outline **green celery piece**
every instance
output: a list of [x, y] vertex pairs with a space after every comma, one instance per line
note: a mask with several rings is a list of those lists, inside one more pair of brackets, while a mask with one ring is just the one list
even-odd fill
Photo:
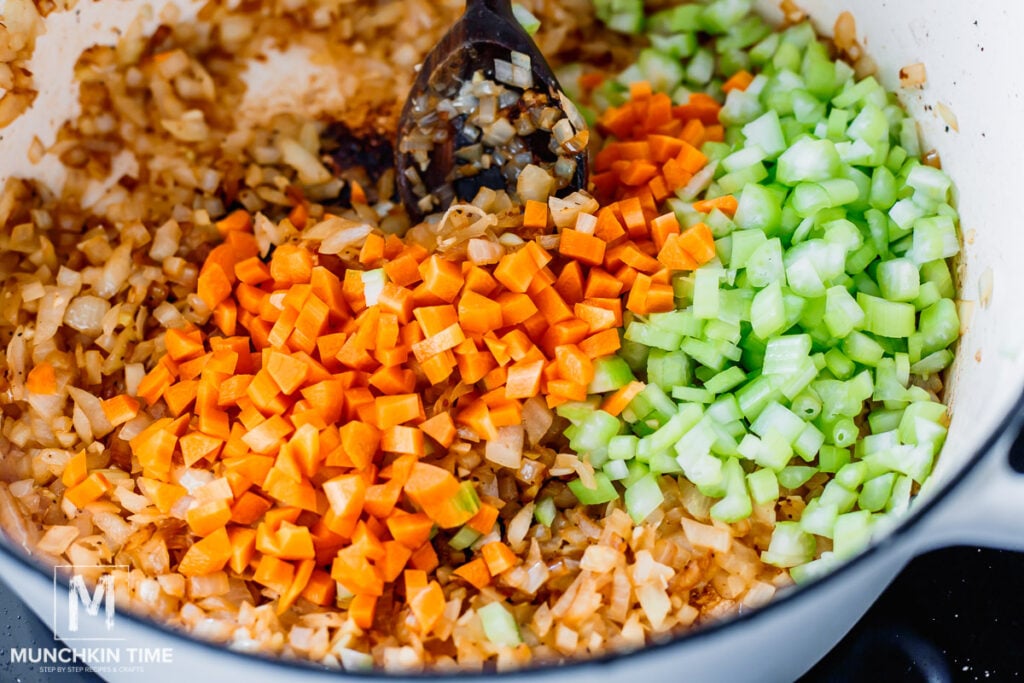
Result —
[[608, 444], [608, 456], [610, 460], [631, 460], [636, 457], [639, 438], [631, 434], [623, 434], [612, 437]]
[[828, 445], [823, 445], [819, 452], [819, 467], [820, 471], [830, 473], [835, 473], [843, 466], [850, 461], [851, 455], [849, 449]]
[[682, 340], [682, 335], [659, 328], [635, 320], [626, 327], [625, 339], [650, 347], [671, 351], [678, 349]]
[[728, 32], [752, 10], [752, 0], [714, 0], [711, 4], [704, 6], [700, 19], [702, 29], [708, 33], [717, 34], [723, 34]]
[[569, 482], [568, 486], [570, 490], [583, 505], [593, 505], [606, 503], [616, 499], [620, 496], [607, 475], [602, 472], [595, 472], [596, 487], [592, 489], [586, 487], [580, 479], [576, 479]]
[[822, 408], [822, 404], [820, 399], [812, 389], [809, 388], [793, 398], [791, 402], [791, 410], [800, 417], [805, 420], [814, 420], [820, 413]]
[[691, 34], [703, 28], [701, 21], [702, 7], [697, 4], [684, 4], [652, 14], [648, 19], [648, 28], [652, 31], [669, 35], [685, 32]]
[[[732, 251], [728, 266], [733, 269], [745, 268], [751, 255], [763, 244], [767, 241], [764, 231], [755, 227], [738, 230], [732, 233]], [[740, 208], [737, 212], [737, 222], [739, 222], [743, 205], [743, 198], [748, 196], [750, 188], [762, 186], [751, 185], [744, 189], [740, 202]]]
[[728, 523], [735, 523], [750, 516], [752, 512], [752, 506], [746, 483], [745, 475], [738, 459], [729, 457], [723, 465], [723, 475], [725, 483], [726, 493], [724, 497], [712, 506], [710, 513], [712, 518]]
[[546, 527], [550, 527], [554, 520], [556, 512], [556, 506], [552, 497], [548, 496], [541, 499], [536, 505], [534, 509], [534, 517], [536, 521]]
[[872, 433], [876, 434], [896, 430], [902, 417], [903, 409], [877, 409], [872, 411], [868, 416], [869, 426]]
[[767, 341], [762, 371], [766, 375], [785, 375], [797, 370], [809, 356], [812, 342], [810, 336], [806, 334], [791, 334], [772, 338]]
[[825, 438], [824, 434], [812, 423], [807, 423], [802, 431], [793, 444], [793, 448], [794, 452], [807, 462], [811, 462], [824, 446]]
[[777, 500], [780, 496], [779, 483], [777, 476], [771, 469], [758, 469], [746, 475], [747, 483], [752, 499], [756, 504], [761, 505]]
[[691, 57], [685, 72], [685, 78], [687, 82], [697, 86], [706, 85], [711, 79], [714, 73], [715, 63], [715, 58], [713, 52], [704, 48], [698, 48]]
[[817, 468], [805, 466], [787, 466], [780, 471], [777, 476], [779, 485], [784, 488], [792, 490], [798, 489], [813, 477], [818, 472]]
[[493, 602], [477, 609], [477, 613], [480, 618], [484, 633], [488, 640], [496, 645], [511, 647], [515, 647], [523, 643], [518, 624], [512, 614], [500, 602]]
[[628, 384], [636, 379], [626, 361], [618, 356], [609, 356], [603, 358], [599, 358], [594, 361], [594, 376], [589, 385], [587, 390], [590, 394], [607, 392], [616, 390]]
[[890, 499], [898, 474], [889, 472], [870, 479], [863, 484], [858, 500], [859, 509], [875, 512], [883, 510]]
[[534, 35], [540, 27], [541, 23], [539, 19], [534, 15], [525, 7], [518, 3], [512, 3], [512, 12], [517, 21], [531, 37]]
[[777, 281], [770, 284], [755, 295], [751, 305], [751, 322], [754, 334], [765, 340], [776, 334], [784, 331], [787, 327], [786, 315], [782, 291]]
[[841, 514], [837, 519], [834, 527], [833, 550], [836, 558], [845, 559], [857, 554], [870, 542], [873, 525], [872, 513], [867, 510], [860, 510]]
[[696, 271], [693, 298], [693, 311], [695, 316], [700, 319], [708, 320], [717, 318], [719, 309], [719, 291], [720, 279], [719, 274], [715, 269], [701, 268]]
[[669, 331], [688, 337], [699, 337], [703, 332], [705, 322], [697, 318], [691, 310], [676, 310], [676, 311], [651, 314], [648, 319], [648, 323], [657, 329]]
[[703, 418], [703, 412], [696, 404], [690, 404], [681, 407], [679, 411], [670, 417], [667, 422], [652, 434], [640, 440], [636, 449], [636, 457], [643, 461], [648, 461], [656, 454], [666, 452], [673, 448], [687, 432], [693, 428]]
[[682, 83], [685, 74], [679, 57], [668, 54], [655, 49], [645, 49], [640, 52], [637, 63], [641, 71], [654, 90], [658, 92], [671, 92]]
[[823, 321], [828, 332], [832, 337], [839, 339], [845, 338], [853, 331], [863, 325], [865, 317], [864, 312], [845, 287], [836, 286], [829, 288], [826, 292], [826, 303]]
[[840, 513], [844, 513], [850, 511], [856, 503], [857, 496], [856, 492], [850, 491], [833, 479], [826, 484], [819, 499], [822, 505], [835, 505]]
[[594, 410], [579, 423], [579, 430], [572, 446], [575, 450], [586, 452], [603, 449], [613, 436], [618, 434], [621, 424], [617, 418], [602, 410]]
[[808, 533], [832, 539], [834, 526], [839, 514], [839, 507], [833, 503], [824, 503], [820, 497], [809, 501], [803, 512], [799, 523], [802, 530]]
[[748, 259], [745, 267], [751, 286], [758, 288], [763, 288], [773, 284], [780, 285], [784, 283], [785, 268], [781, 242], [778, 238], [771, 238], [755, 249]]
[[624, 460], [609, 460], [603, 464], [601, 469], [608, 477], [612, 481], [618, 481], [626, 478], [629, 474], [628, 465]]
[[801, 530], [799, 522], [790, 522], [782, 521], [776, 523], [768, 549], [761, 554], [762, 560], [768, 564], [783, 568], [794, 567], [809, 561], [813, 558], [816, 551], [816, 543], [814, 537]]
[[786, 185], [793, 186], [801, 182], [818, 182], [835, 178], [841, 163], [834, 144], [827, 140], [817, 140], [805, 137], [795, 142], [779, 157], [776, 172], [776, 180]]
[[463, 550], [467, 548], [477, 541], [482, 536], [479, 532], [467, 526], [463, 526], [459, 530], [449, 541], [449, 545], [456, 550]]
[[891, 301], [861, 292], [857, 296], [857, 302], [865, 314], [864, 329], [879, 336], [893, 338], [908, 337], [915, 333], [916, 311], [911, 303]]
[[660, 477], [651, 473], [631, 483], [626, 489], [624, 496], [625, 509], [636, 524], [642, 523], [665, 499], [659, 485]]
[[661, 53], [678, 60], [682, 60], [693, 55], [698, 46], [697, 35], [692, 32], [676, 32], [666, 35], [652, 32], [649, 37], [654, 48]]
[[716, 395], [722, 394], [732, 389], [741, 384], [745, 381], [746, 376], [742, 369], [736, 366], [732, 366], [714, 376], [706, 381], [704, 385], [706, 390]]

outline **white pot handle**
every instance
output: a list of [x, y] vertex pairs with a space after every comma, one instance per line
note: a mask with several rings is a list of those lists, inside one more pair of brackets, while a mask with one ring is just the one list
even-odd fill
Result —
[[991, 449], [956, 488], [923, 521], [919, 539], [921, 552], [941, 547], [956, 545], [983, 546], [1020, 551], [1024, 551], [1024, 475], [1012, 470], [1009, 456], [1016, 440], [1019, 449], [1024, 443], [1019, 437], [1022, 419], [1019, 417], [1011, 423]]

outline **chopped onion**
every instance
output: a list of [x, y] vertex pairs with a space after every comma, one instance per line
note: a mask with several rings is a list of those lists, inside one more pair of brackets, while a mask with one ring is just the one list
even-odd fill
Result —
[[108, 300], [95, 296], [88, 295], [77, 297], [71, 301], [65, 312], [64, 319], [65, 323], [76, 330], [90, 336], [99, 336], [103, 331], [103, 319], [111, 309], [111, 305]]
[[313, 185], [327, 182], [332, 178], [331, 173], [327, 170], [316, 156], [294, 139], [282, 136], [277, 139], [277, 148], [281, 153], [283, 161], [298, 172], [300, 182], [307, 185]]
[[504, 247], [499, 243], [489, 240], [477, 238], [471, 238], [467, 245], [467, 254], [469, 261], [475, 265], [481, 265], [497, 263], [505, 253]]
[[687, 539], [695, 546], [708, 548], [717, 552], [727, 552], [731, 545], [731, 536], [727, 530], [722, 529], [684, 518], [680, 521]]
[[925, 65], [920, 62], [900, 67], [899, 74], [900, 85], [905, 88], [914, 87], [922, 87], [926, 82], [927, 78]]
[[487, 441], [485, 451], [486, 459], [498, 465], [518, 470], [521, 462], [523, 449], [524, 431], [522, 425], [512, 425], [498, 428], [498, 439]]

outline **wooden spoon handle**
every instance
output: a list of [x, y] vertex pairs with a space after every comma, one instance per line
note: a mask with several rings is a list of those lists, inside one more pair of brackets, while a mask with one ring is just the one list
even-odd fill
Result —
[[475, 12], [485, 8], [492, 13], [502, 17], [514, 20], [511, 5], [511, 0], [466, 0], [466, 13]]

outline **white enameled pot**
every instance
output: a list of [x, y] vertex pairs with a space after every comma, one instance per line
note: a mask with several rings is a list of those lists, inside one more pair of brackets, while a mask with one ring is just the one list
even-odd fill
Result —
[[[825, 34], [843, 9], [855, 15], [859, 38], [878, 65], [880, 78], [888, 88], [897, 89], [900, 66], [924, 61], [928, 77], [926, 88], [902, 92], [903, 102], [919, 120], [926, 147], [935, 147], [956, 184], [965, 245], [959, 264], [964, 334], [950, 379], [952, 422], [947, 443], [934, 475], [900, 526], [823, 580], [785, 592], [767, 606], [630, 655], [593, 662], [493, 676], [500, 679], [695, 681], [791, 681], [809, 668], [844, 635], [912, 556], [933, 548], [962, 543], [1024, 550], [1024, 481], [1011, 470], [1007, 457], [1024, 417], [1024, 281], [1022, 216], [1015, 199], [1024, 191], [1024, 4], [1015, 0], [919, 0], [801, 0], [801, 4]], [[26, 162], [26, 148], [36, 134], [44, 145], [50, 144], [60, 123], [75, 112], [70, 66], [83, 47], [98, 42], [112, 43], [143, 3], [126, 0], [102, 0], [51, 16], [47, 34], [39, 40], [32, 69], [43, 88], [32, 110], [5, 131], [0, 144], [0, 182], [13, 174], [59, 180], [59, 168]], [[119, 648], [171, 648], [171, 660], [146, 665], [142, 674], [128, 666], [107, 667], [102, 676], [111, 681], [180, 681], [192, 676], [199, 680], [294, 681], [364, 678], [257, 658], [184, 637], [146, 620], [118, 613]], [[17, 550], [0, 547], [0, 575], [47, 623], [53, 621], [55, 593], [51, 573], [28, 560]], [[79, 637], [102, 637], [107, 633], [101, 616], [82, 615]], [[956, 116], [955, 128], [936, 113], [941, 102]], [[778, 15], [775, 0], [760, 2], [767, 16]], [[187, 0], [175, 0], [189, 15], [199, 6]], [[82, 641], [74, 647], [104, 645]], [[45, 647], [52, 643], [17, 643]]]

